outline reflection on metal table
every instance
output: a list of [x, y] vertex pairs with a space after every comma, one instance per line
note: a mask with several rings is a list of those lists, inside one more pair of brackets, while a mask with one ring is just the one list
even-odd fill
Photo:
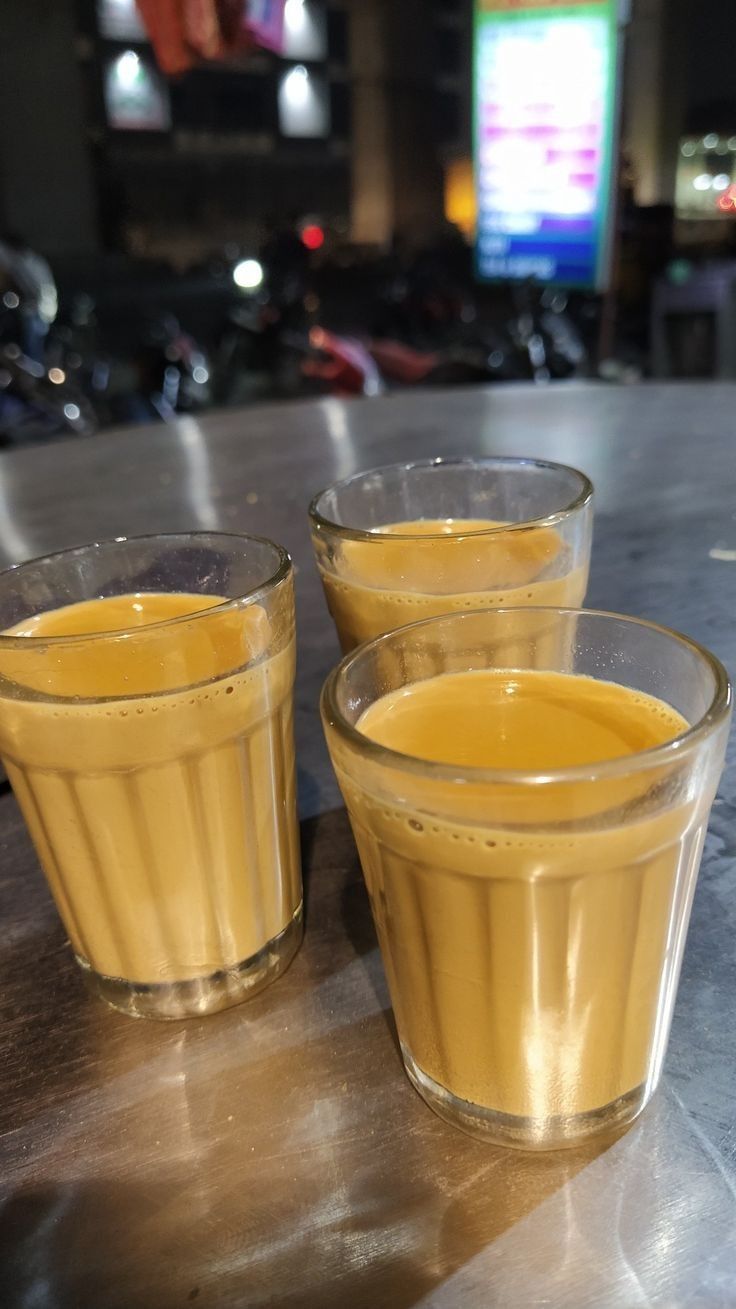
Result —
[[597, 486], [597, 514], [589, 604], [652, 618], [688, 632], [736, 668], [736, 450], [733, 431], [736, 385], [670, 384], [618, 389], [576, 384], [570, 386], [422, 393], [369, 402], [326, 401], [240, 411], [0, 455], [0, 561], [3, 565], [89, 539], [166, 530], [221, 529], [270, 535], [290, 548], [297, 566], [300, 671], [296, 699], [300, 795], [307, 903], [306, 944], [285, 977], [245, 1006], [202, 1020], [163, 1025], [126, 1019], [86, 996], [11, 794], [0, 796], [0, 1261], [3, 1305], [18, 1309], [168, 1309], [189, 1305], [290, 1309], [486, 1309], [491, 1306], [632, 1309], [638, 1306], [732, 1307], [736, 1300], [736, 1036], [732, 1000], [736, 979], [736, 753], [733, 749], [713, 815], [696, 897], [663, 1087], [635, 1128], [613, 1144], [539, 1157], [487, 1147], [447, 1127], [424, 1106], [403, 1075], [373, 929], [350, 832], [324, 750], [317, 713], [318, 687], [338, 652], [309, 553], [306, 510], [309, 494], [360, 467], [434, 454], [529, 454], [567, 461], [586, 469]]

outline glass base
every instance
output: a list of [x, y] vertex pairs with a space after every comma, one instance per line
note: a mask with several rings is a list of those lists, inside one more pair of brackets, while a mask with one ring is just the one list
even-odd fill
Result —
[[288, 926], [253, 956], [233, 966], [196, 979], [150, 984], [138, 983], [97, 973], [81, 958], [77, 957], [91, 991], [117, 1010], [129, 1016], [162, 1020], [174, 1020], [211, 1014], [239, 1004], [263, 990], [286, 970], [300, 946], [303, 935], [303, 908], [301, 903]]
[[597, 1136], [619, 1134], [630, 1125], [643, 1109], [651, 1096], [652, 1088], [642, 1084], [613, 1101], [597, 1109], [567, 1116], [563, 1115], [539, 1118], [501, 1113], [458, 1098], [421, 1070], [406, 1047], [402, 1044], [402, 1054], [409, 1079], [422, 1098], [439, 1117], [470, 1135], [496, 1145], [530, 1151], [543, 1151], [573, 1148]]

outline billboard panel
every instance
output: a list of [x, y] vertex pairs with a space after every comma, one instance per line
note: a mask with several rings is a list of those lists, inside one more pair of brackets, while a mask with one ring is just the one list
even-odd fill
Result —
[[617, 0], [476, 0], [474, 54], [474, 113], [475, 169], [478, 215], [476, 258], [478, 276], [484, 280], [516, 280], [532, 277], [569, 286], [604, 288], [608, 280], [616, 123], [618, 43]]

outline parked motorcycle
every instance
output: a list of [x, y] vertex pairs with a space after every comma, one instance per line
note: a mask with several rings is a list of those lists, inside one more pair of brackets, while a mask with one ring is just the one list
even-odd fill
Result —
[[13, 445], [41, 441], [65, 435], [91, 435], [99, 429], [95, 409], [85, 395], [68, 380], [64, 371], [56, 367], [47, 368], [24, 355], [17, 345], [10, 343], [0, 347], [0, 444]]
[[22, 300], [18, 292], [7, 286], [0, 296], [0, 444], [11, 445], [33, 442], [71, 434], [90, 434], [97, 430], [98, 424], [94, 408], [62, 367], [30, 357], [24, 352], [21, 344], [25, 337]]

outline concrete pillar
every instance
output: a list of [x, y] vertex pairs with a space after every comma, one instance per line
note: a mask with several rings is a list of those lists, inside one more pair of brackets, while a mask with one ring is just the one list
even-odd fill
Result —
[[623, 107], [622, 140], [624, 150], [631, 161], [635, 178], [635, 199], [640, 206], [673, 202], [678, 140], [683, 130], [686, 108], [687, 87], [686, 66], [686, 0], [633, 0], [631, 21], [626, 30], [626, 50]]
[[389, 83], [395, 226], [407, 239], [422, 240], [435, 234], [444, 216], [443, 173], [440, 163], [435, 117], [434, 90], [435, 73], [433, 41], [432, 6], [424, 0], [395, 0], [391, 7]]
[[387, 80], [388, 6], [392, 0], [360, 0], [349, 6], [350, 56], [352, 88], [351, 211], [352, 219], [352, 238], [356, 243], [385, 245], [390, 241], [394, 224], [392, 171]]
[[410, 240], [420, 241], [435, 232], [443, 217], [443, 186], [433, 119], [433, 76], [431, 12], [423, 0], [351, 0], [349, 10], [353, 107], [352, 173], [352, 237], [357, 242], [386, 244], [397, 231]]

